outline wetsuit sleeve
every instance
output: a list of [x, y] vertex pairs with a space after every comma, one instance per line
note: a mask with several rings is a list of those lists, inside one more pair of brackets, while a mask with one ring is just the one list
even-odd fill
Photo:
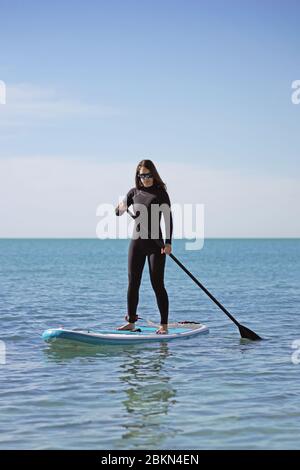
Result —
[[[133, 204], [133, 198], [135, 190], [135, 188], [131, 188], [127, 193], [125, 197], [122, 202], [126, 204], [127, 206], [128, 207]], [[120, 215], [118, 207], [118, 205], [115, 209], [115, 213], [118, 217]]]
[[171, 205], [169, 196], [167, 192], [163, 191], [162, 193], [161, 204], [164, 204], [162, 208], [162, 212], [164, 217], [165, 226], [166, 234], [165, 244], [171, 244], [172, 242], [173, 226], [173, 219], [171, 209]]

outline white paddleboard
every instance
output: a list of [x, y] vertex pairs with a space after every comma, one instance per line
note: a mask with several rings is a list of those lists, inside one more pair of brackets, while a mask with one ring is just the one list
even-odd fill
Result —
[[167, 334], [156, 334], [157, 327], [143, 326], [136, 327], [141, 331], [130, 332], [132, 331], [120, 331], [115, 329], [94, 331], [90, 330], [70, 329], [62, 328], [52, 328], [45, 331], [42, 336], [43, 339], [48, 342], [59, 341], [72, 341], [96, 345], [107, 344], [131, 344], [158, 341], [166, 341], [178, 339], [187, 339], [201, 334], [205, 334], [209, 332], [208, 326], [199, 323], [197, 326], [189, 327], [185, 326], [169, 327]]

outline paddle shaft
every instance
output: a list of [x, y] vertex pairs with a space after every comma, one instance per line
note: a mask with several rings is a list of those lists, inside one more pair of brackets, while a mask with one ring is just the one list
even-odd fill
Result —
[[[222, 310], [239, 329], [242, 337], [246, 337], [250, 339], [256, 340], [257, 339], [262, 339], [254, 332], [253, 332], [239, 323], [228, 311], [208, 290], [202, 283], [198, 281], [195, 277], [176, 257], [171, 253], [169, 255], [184, 272], [201, 288], [218, 307]], [[165, 246], [164, 243], [157, 239], [153, 239], [158, 246], [162, 248]], [[135, 220], [136, 216], [130, 212], [127, 207], [127, 211], [131, 216]], [[152, 238], [150, 233], [148, 230], [147, 234], [148, 238]], [[145, 234], [147, 230], [140, 226], [144, 231]]]
[[210, 298], [233, 322], [238, 326], [240, 325], [239, 323], [227, 310], [208, 290], [201, 282], [197, 280], [193, 274], [178, 260], [171, 252], [169, 255], [188, 275]]

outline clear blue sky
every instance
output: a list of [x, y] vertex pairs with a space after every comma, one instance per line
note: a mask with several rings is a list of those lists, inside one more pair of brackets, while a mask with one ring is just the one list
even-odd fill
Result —
[[113, 0], [105, 1], [32, 1], [0, 0], [1, 29], [0, 79], [7, 84], [7, 106], [0, 106], [0, 158], [41, 156], [67, 158], [71, 157], [90, 158], [101, 162], [138, 160], [145, 154], [156, 161], [196, 164], [209, 170], [236, 170], [258, 175], [299, 177], [300, 133], [300, 106], [291, 104], [291, 82], [300, 78], [300, 2], [295, 0], [209, 1], [202, 0], [142, 1]]

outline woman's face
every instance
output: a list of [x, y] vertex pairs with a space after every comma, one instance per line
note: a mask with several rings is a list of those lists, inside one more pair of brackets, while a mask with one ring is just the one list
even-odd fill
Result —
[[150, 178], [146, 178], [140, 177], [140, 179], [142, 186], [147, 187], [149, 187], [153, 185], [154, 180], [151, 173], [149, 169], [143, 166], [140, 169], [138, 174], [142, 176], [143, 175], [151, 175], [151, 177]]

